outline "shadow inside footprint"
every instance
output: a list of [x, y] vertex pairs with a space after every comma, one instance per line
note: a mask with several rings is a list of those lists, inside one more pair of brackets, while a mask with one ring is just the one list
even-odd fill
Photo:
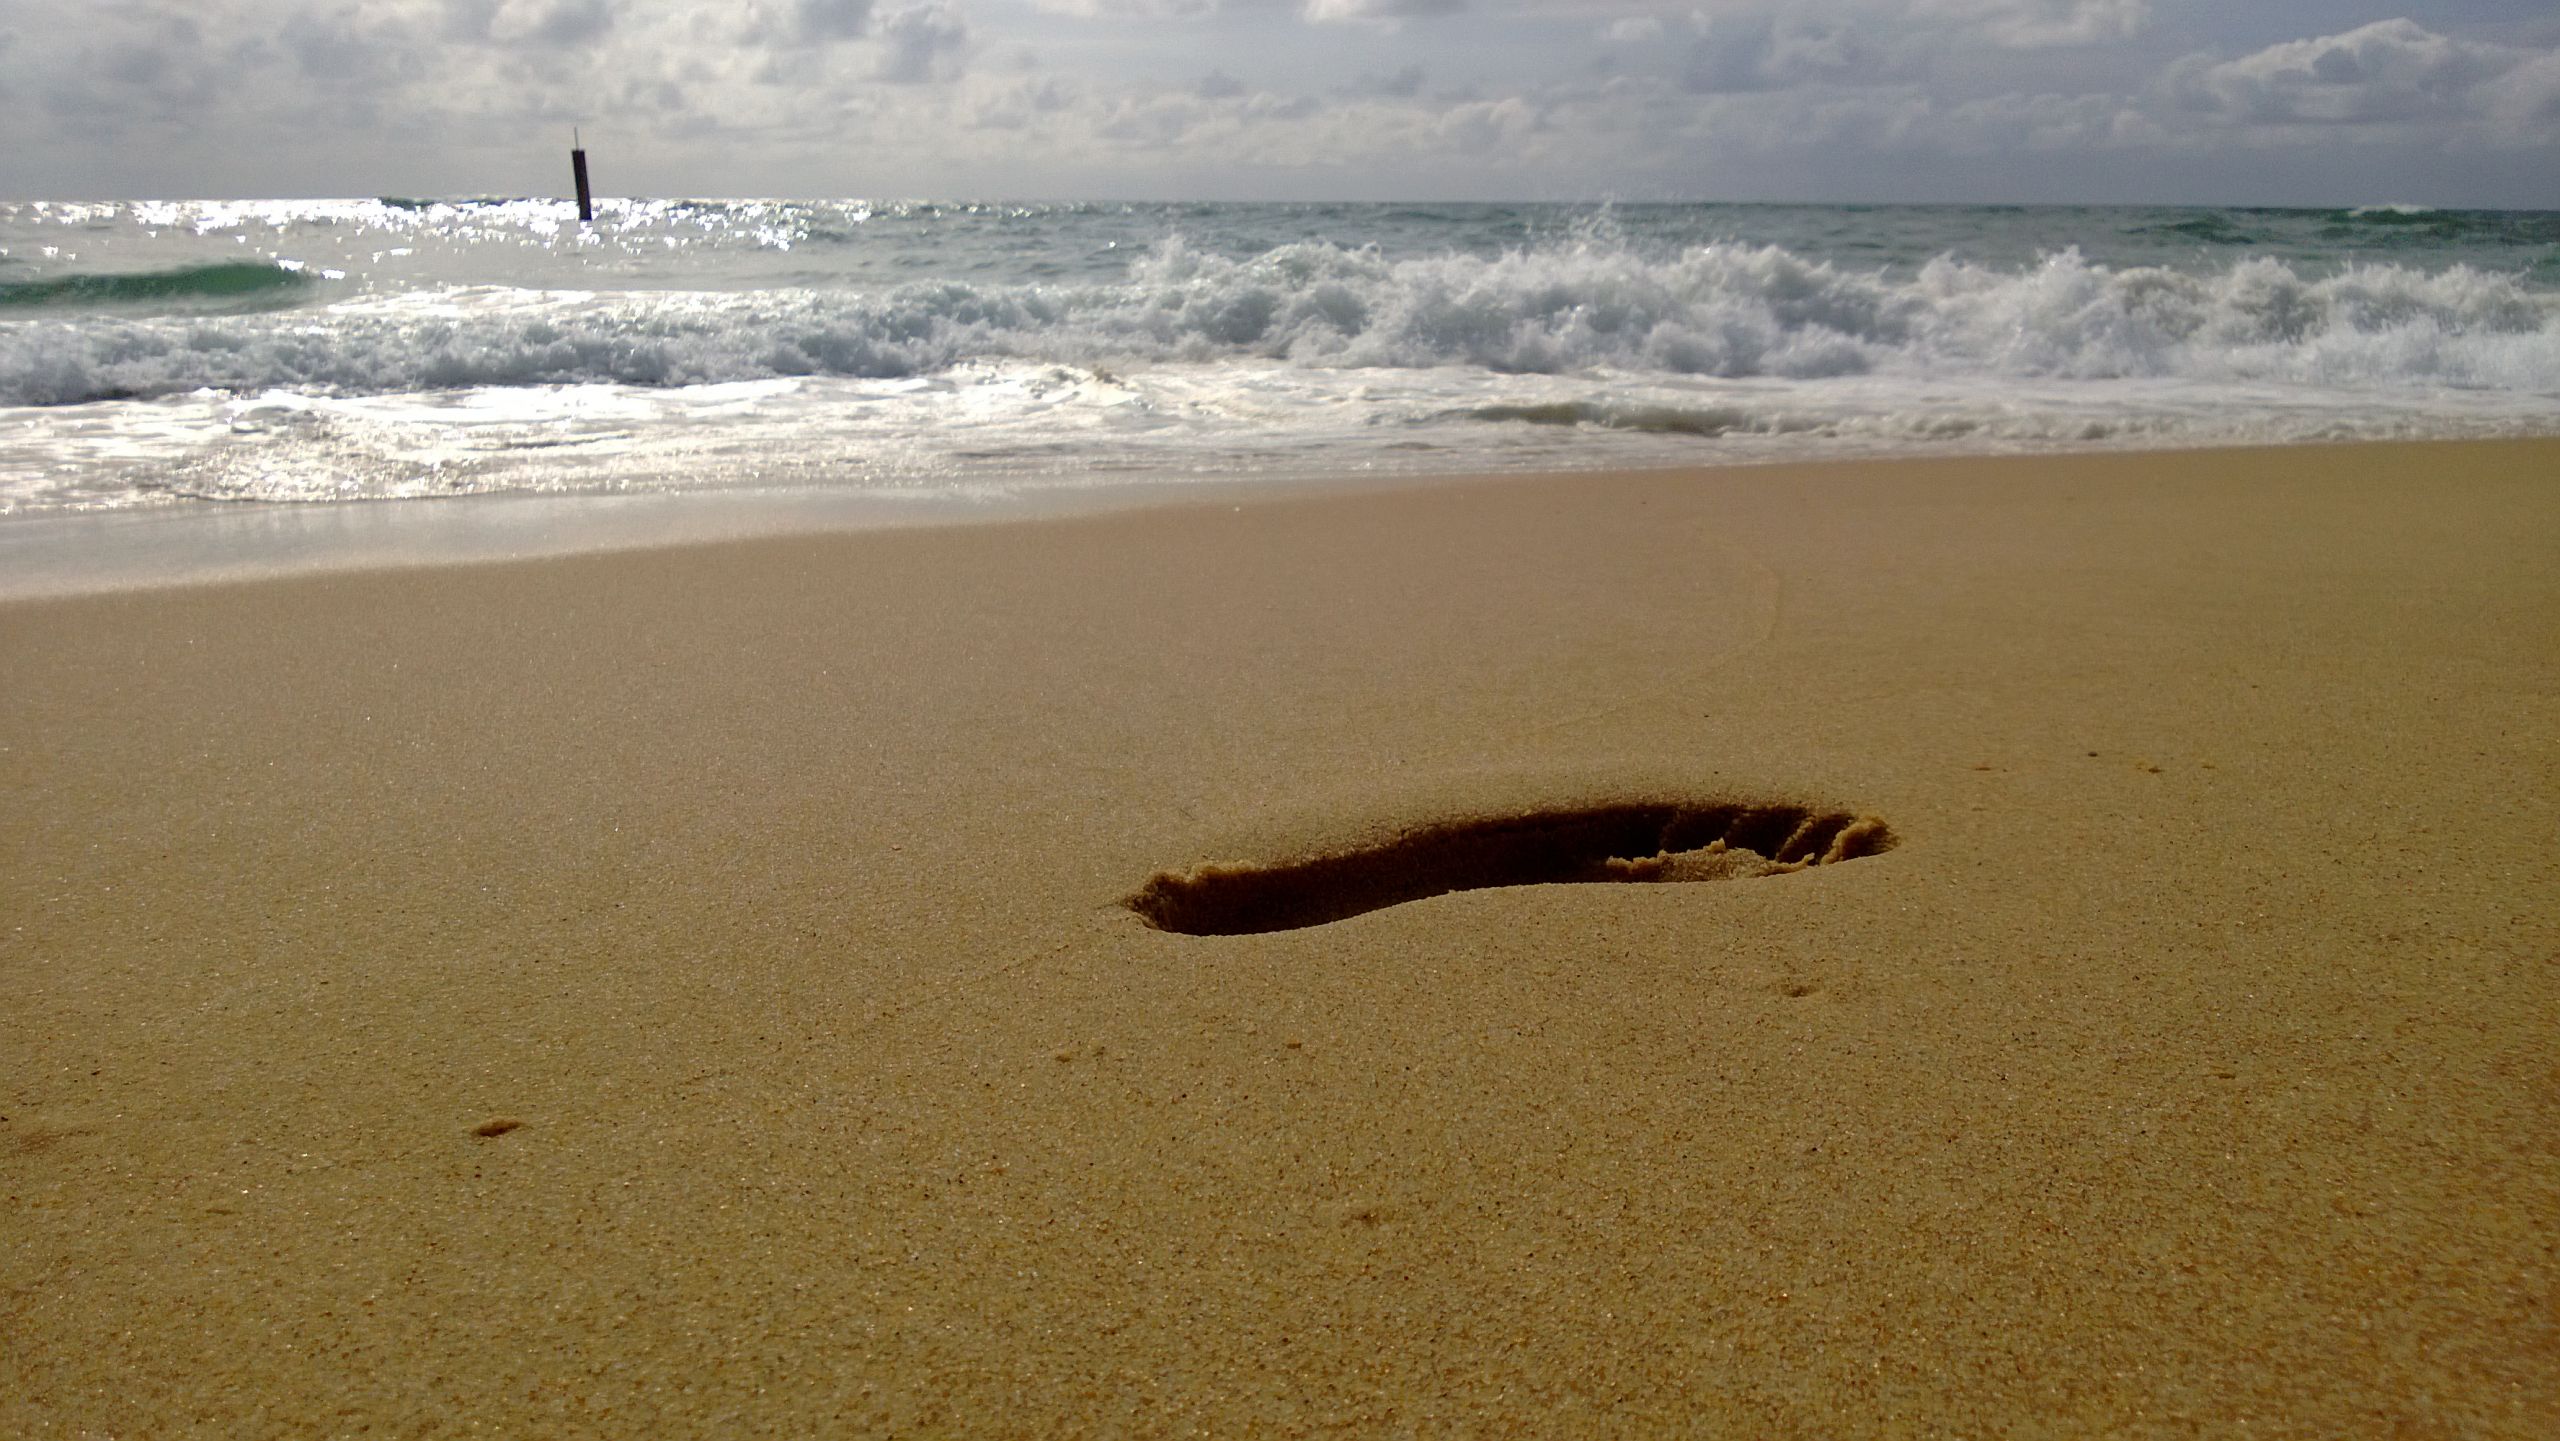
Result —
[[1403, 903], [1463, 890], [1550, 883], [1707, 881], [1773, 875], [1878, 854], [1895, 844], [1886, 824], [1872, 817], [1785, 804], [1621, 804], [1446, 822], [1409, 830], [1379, 845], [1278, 865], [1210, 865], [1186, 873], [1160, 872], [1123, 903], [1157, 929], [1195, 935], [1251, 934], [1315, 926]]

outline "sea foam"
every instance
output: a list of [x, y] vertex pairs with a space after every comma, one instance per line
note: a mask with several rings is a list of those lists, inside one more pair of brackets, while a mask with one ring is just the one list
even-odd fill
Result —
[[1244, 360], [1341, 369], [1471, 368], [1501, 374], [1625, 373], [1741, 379], [1923, 374], [1942, 380], [2165, 378], [2548, 391], [2560, 380], [2560, 295], [2482, 270], [2363, 263], [2312, 278], [2273, 258], [2248, 258], [2207, 273], [2096, 264], [2069, 249], [2014, 270], [1942, 257], [1901, 278], [1808, 258], [1779, 247], [1711, 243], [1659, 258], [1611, 243], [1390, 259], [1373, 250], [1303, 241], [1237, 260], [1169, 240], [1135, 262], [1119, 284], [1048, 285], [927, 281], [879, 290], [567, 291], [484, 286], [383, 295], [249, 314], [26, 316], [0, 328], [0, 404], [45, 406], [213, 389], [245, 394], [281, 387], [337, 396], [547, 384], [691, 385], [791, 376], [920, 376], [974, 360], [1112, 367]]
[[247, 202], [81, 207], [0, 204], [0, 387], [0, 515], [209, 501], [273, 502], [737, 488], [809, 489], [911, 500], [1234, 475], [1466, 472], [1974, 450], [2537, 434], [2560, 428], [2560, 303], [2545, 253], [2560, 230], [2533, 214], [1650, 207], [897, 207], [855, 202], [610, 202], [590, 227], [554, 201]]

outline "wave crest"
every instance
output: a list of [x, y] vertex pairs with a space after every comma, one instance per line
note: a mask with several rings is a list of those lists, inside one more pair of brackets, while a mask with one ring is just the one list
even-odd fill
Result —
[[263, 262], [223, 262], [140, 272], [77, 273], [18, 281], [0, 281], [0, 308], [231, 304], [247, 303], [292, 304], [316, 279], [298, 265]]
[[[1237, 260], [1168, 240], [1134, 263], [1125, 282], [1083, 286], [914, 284], [867, 295], [828, 291], [599, 294], [480, 289], [368, 298], [292, 315], [109, 316], [0, 323], [0, 402], [47, 405], [208, 389], [353, 394], [587, 382], [667, 386], [793, 376], [908, 377], [984, 359], [1113, 366], [1253, 360], [1342, 369], [1465, 367], [1506, 374], [1620, 373], [1804, 380], [1872, 374], [1964, 378], [2254, 380], [2547, 392], [2560, 372], [2560, 296], [2499, 273], [2370, 263], [2315, 277], [2263, 256], [2205, 273], [2095, 265], [2070, 249], [2014, 270], [1942, 258], [1905, 277], [1848, 269], [1773, 246], [1714, 244], [1648, 257], [1604, 235], [1586, 234], [1554, 246], [1490, 256], [1451, 253], [1405, 259], [1309, 240]], [[271, 266], [217, 266], [118, 283], [296, 288], [303, 277]]]

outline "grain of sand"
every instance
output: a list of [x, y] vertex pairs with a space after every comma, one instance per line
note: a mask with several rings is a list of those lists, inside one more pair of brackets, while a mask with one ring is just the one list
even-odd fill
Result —
[[[498, 1435], [2560, 1434], [2560, 445], [2527, 442], [1588, 475], [27, 602], [0, 611], [0, 1434]], [[1708, 883], [1480, 888], [1261, 935], [1174, 935], [1120, 904], [1159, 872], [1347, 855], [1442, 821], [1718, 799], [1877, 816], [1900, 844], [1860, 860]]]

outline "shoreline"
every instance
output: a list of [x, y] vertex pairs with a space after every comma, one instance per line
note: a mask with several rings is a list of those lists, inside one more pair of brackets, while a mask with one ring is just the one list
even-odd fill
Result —
[[[1959, 1432], [2549, 1435], [2560, 1423], [2560, 1074], [2560, 863], [2548, 846], [2560, 794], [2560, 440], [1961, 458], [1534, 477], [1161, 505], [1022, 523], [813, 533], [503, 563], [387, 568], [0, 603], [0, 987], [0, 1431], [34, 1435], [311, 1426], [516, 1434], [1651, 1431], [1744, 1436]], [[1149, 926], [1129, 898], [1297, 867], [1236, 909], [1307, 920], [1433, 869], [1490, 886], [1526, 834], [1560, 883], [1631, 860], [1684, 882], [1464, 888], [1290, 930], [1188, 935]], [[1790, 869], [1729, 863], [1850, 834], [1872, 817], [1893, 839]], [[1664, 858], [1612, 831], [1636, 811]]]
[[1003, 494], [908, 494], [808, 486], [560, 495], [528, 493], [316, 503], [198, 502], [172, 507], [0, 517], [0, 603], [382, 571], [554, 560], [586, 555], [638, 553], [790, 537], [1011, 524], [1159, 509], [1628, 475], [1666, 476], [1914, 465], [2007, 464], [2103, 457], [2254, 455], [2387, 448], [2560, 446], [2560, 435], [2232, 444], [2061, 447], [2020, 451], [1737, 458], [1706, 463], [1596, 464], [1590, 467], [1252, 474], [1028, 486]]

